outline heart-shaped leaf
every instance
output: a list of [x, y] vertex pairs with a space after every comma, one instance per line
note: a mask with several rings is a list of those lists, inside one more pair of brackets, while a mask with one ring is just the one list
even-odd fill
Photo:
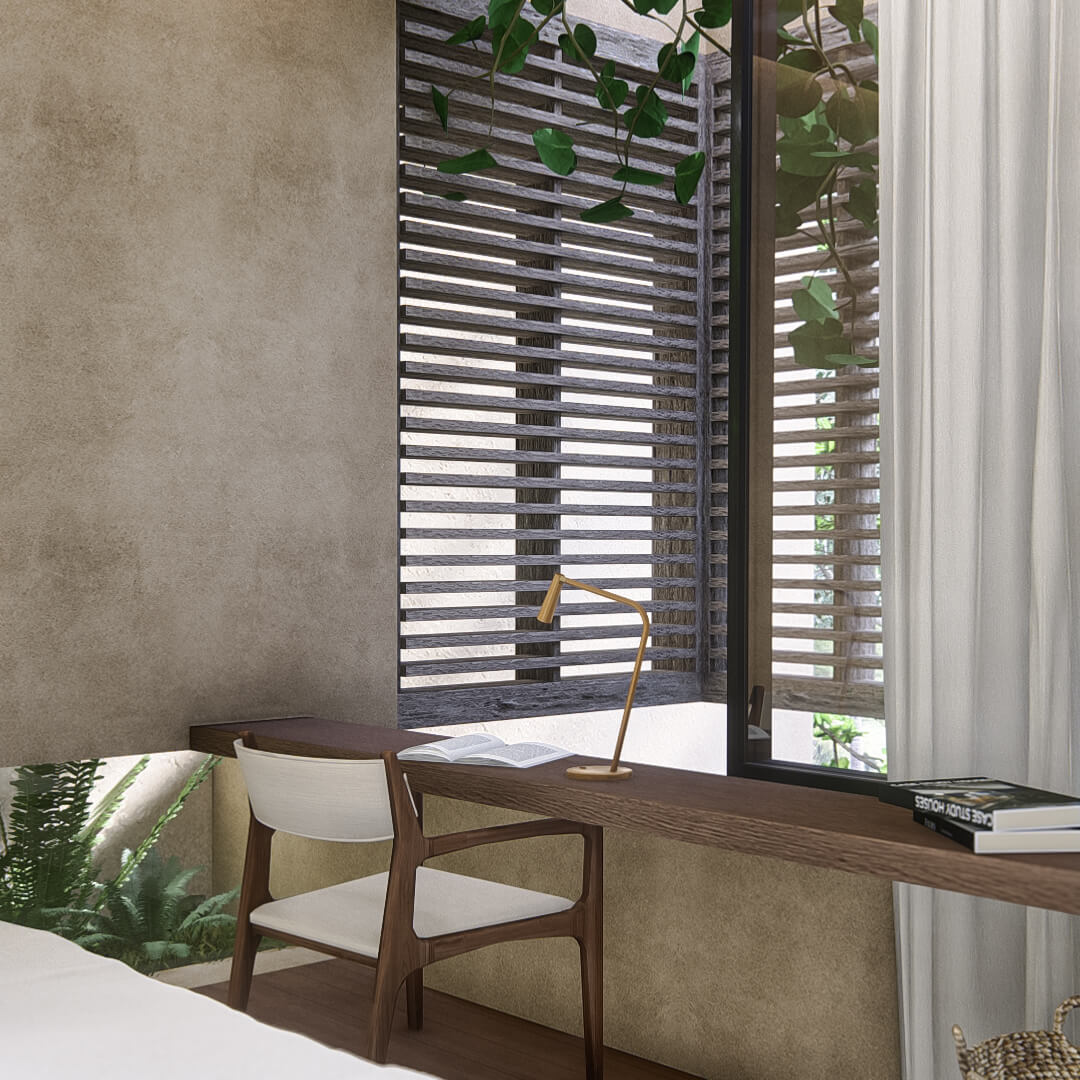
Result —
[[804, 71], [814, 73], [827, 66], [822, 61], [821, 56], [816, 49], [808, 49], [804, 48], [787, 53], [778, 63]]
[[821, 278], [806, 276], [801, 279], [802, 288], [794, 291], [792, 301], [796, 315], [806, 322], [824, 323], [829, 319], [839, 319], [831, 287]]
[[713, 25], [720, 26], [726, 25], [732, 19], [733, 0], [702, 0], [701, 6], [710, 19], [721, 20]]
[[828, 154], [836, 154], [835, 143], [830, 129], [824, 125], [816, 125], [808, 131], [802, 129], [792, 130], [777, 142], [776, 146], [780, 159], [782, 169], [787, 173], [802, 176], [825, 176], [833, 167], [834, 163], [824, 156]]
[[499, 70], [507, 74], [515, 74], [521, 71], [525, 66], [533, 39], [534, 27], [527, 19], [519, 16], [504, 32], [493, 32], [493, 50], [497, 54], [501, 51], [501, 58], [499, 62]]
[[447, 43], [453, 45], [474, 41], [482, 37], [487, 25], [486, 17], [479, 16], [463, 26], [447, 39]]
[[446, 131], [448, 126], [448, 96], [443, 94], [432, 84], [431, 92], [434, 108], [444, 131]]
[[829, 8], [830, 13], [840, 22], [844, 24], [848, 30], [851, 41], [856, 43], [860, 41], [860, 26], [863, 20], [864, 12], [864, 5], [863, 0], [837, 0], [837, 3]]
[[633, 216], [633, 211], [623, 204], [620, 197], [616, 197], [583, 210], [579, 215], [581, 220], [591, 223], [607, 223]]
[[847, 366], [872, 367], [878, 366], [879, 361], [854, 354], [828, 354], [825, 358], [825, 366], [833, 368], [841, 368]]
[[878, 227], [877, 186], [873, 179], [867, 179], [850, 189], [845, 208], [849, 214], [875, 233]]
[[618, 182], [652, 186], [657, 186], [664, 183], [666, 178], [663, 174], [631, 166], [623, 166], [612, 175], [612, 179]]
[[476, 172], [497, 166], [497, 162], [486, 148], [482, 148], [452, 159], [441, 161], [436, 168], [439, 172], [451, 174], [462, 174]]
[[558, 13], [564, 7], [563, 0], [531, 0], [532, 6], [536, 10], [542, 15], [547, 16]]
[[678, 203], [685, 205], [692, 199], [697, 187], [705, 165], [705, 152], [698, 151], [685, 157], [676, 164], [675, 171], [675, 192]]
[[578, 23], [574, 28], [573, 32], [574, 40], [583, 56], [590, 59], [595, 55], [597, 47], [597, 40], [594, 31], [586, 23]]
[[635, 92], [637, 104], [626, 111], [624, 118], [628, 131], [641, 138], [653, 138], [659, 136], [663, 131], [668, 119], [668, 115], [662, 101], [655, 91], [641, 84]]
[[842, 324], [838, 319], [828, 318], [822, 323], [816, 322], [808, 322], [791, 331], [788, 336], [794, 351], [794, 360], [798, 366], [813, 368], [833, 368], [839, 365], [835, 357], [851, 355], [851, 343], [844, 337]]
[[615, 61], [609, 60], [605, 64], [599, 75], [599, 81], [595, 90], [595, 95], [597, 99], [604, 108], [614, 111], [622, 106], [629, 92], [628, 84], [624, 81], [615, 77]]
[[853, 89], [845, 85], [837, 84], [835, 91], [826, 104], [826, 117], [831, 127], [854, 147], [870, 141], [878, 135], [878, 96], [876, 92], [860, 86]]
[[781, 116], [794, 118], [803, 116], [813, 111], [822, 99], [822, 88], [811, 72], [802, 70], [785, 64], [777, 64], [774, 69], [776, 80], [776, 111]]
[[542, 162], [553, 172], [562, 176], [566, 176], [573, 172], [578, 161], [573, 146], [573, 140], [568, 134], [556, 129], [547, 127], [534, 131], [532, 138]]

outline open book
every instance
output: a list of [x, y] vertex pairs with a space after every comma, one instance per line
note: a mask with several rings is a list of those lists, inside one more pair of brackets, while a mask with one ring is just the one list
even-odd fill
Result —
[[571, 751], [547, 744], [532, 742], [508, 744], [496, 736], [488, 734], [470, 734], [418, 745], [399, 752], [396, 757], [403, 761], [414, 761], [488, 765], [521, 768], [526, 768], [557, 760], [571, 755]]

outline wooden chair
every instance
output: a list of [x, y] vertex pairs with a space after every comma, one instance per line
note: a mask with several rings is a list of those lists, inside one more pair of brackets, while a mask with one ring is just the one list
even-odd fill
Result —
[[[587, 1080], [602, 1080], [602, 829], [569, 821], [548, 819], [427, 837], [396, 756], [388, 751], [381, 759], [357, 760], [299, 757], [258, 750], [247, 732], [234, 744], [248, 789], [251, 813], [228, 1001], [233, 1008], [246, 1011], [258, 942], [265, 935], [375, 967], [375, 988], [367, 1054], [377, 1062], [385, 1062], [397, 996], [404, 982], [409, 1028], [421, 1028], [424, 965], [497, 942], [548, 937], [573, 937], [580, 949], [586, 1071]], [[576, 901], [422, 866], [430, 858], [480, 845], [555, 834], [580, 834], [584, 839], [582, 893]], [[271, 840], [275, 830], [325, 841], [362, 842], [394, 839], [389, 871], [276, 901], [269, 892]]]

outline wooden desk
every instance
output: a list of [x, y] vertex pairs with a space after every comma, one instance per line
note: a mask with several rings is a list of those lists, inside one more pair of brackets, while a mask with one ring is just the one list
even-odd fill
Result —
[[[636, 764], [632, 780], [619, 784], [588, 783], [565, 778], [566, 760], [525, 770], [490, 767], [408, 763], [407, 770], [413, 789], [424, 793], [663, 836], [686, 842], [876, 876], [1080, 915], [1080, 855], [978, 856], [914, 823], [909, 812], [865, 796]], [[367, 757], [431, 740], [433, 735], [306, 717], [191, 727], [190, 748], [230, 757], [238, 731], [253, 730], [263, 749], [316, 756]]]

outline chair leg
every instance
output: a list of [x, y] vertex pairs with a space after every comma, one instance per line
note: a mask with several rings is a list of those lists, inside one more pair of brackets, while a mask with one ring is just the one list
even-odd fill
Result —
[[403, 981], [396, 965], [381, 962], [376, 965], [374, 993], [369, 1034], [368, 1057], [377, 1064], [386, 1064], [388, 1047], [398, 995]]
[[227, 1005], [240, 1011], [247, 1011], [255, 959], [262, 935], [253, 929], [249, 920], [245, 918], [238, 921], [227, 999]]
[[583, 1014], [583, 1028], [586, 1064], [586, 1080], [603, 1080], [603, 980], [601, 943], [593, 939], [591, 934], [579, 940], [580, 953]]
[[419, 968], [408, 975], [406, 979], [406, 996], [408, 1020], [408, 1027], [412, 1030], [420, 1030], [423, 1026], [423, 968]]

